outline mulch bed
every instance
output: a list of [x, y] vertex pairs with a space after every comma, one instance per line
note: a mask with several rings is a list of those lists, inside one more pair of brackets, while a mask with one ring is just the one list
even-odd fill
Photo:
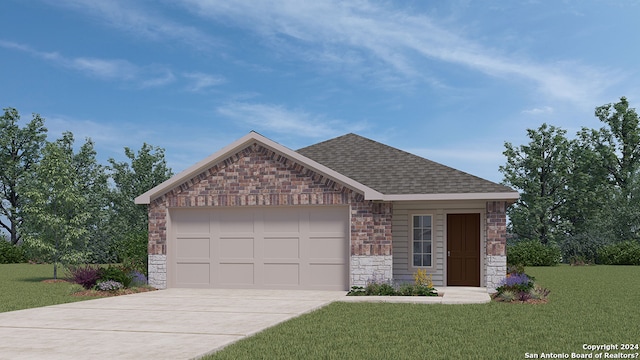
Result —
[[[151, 287], [136, 287], [132, 288], [122, 289], [115, 291], [84, 290], [72, 294], [72, 296], [83, 297], [107, 297], [132, 294], [144, 292], [154, 291], [158, 289]], [[55, 283], [68, 282], [67, 280], [61, 279], [48, 279], [41, 281], [44, 283]]]
[[509, 301], [505, 301], [505, 300], [498, 297], [492, 295], [491, 298], [493, 301], [502, 303], [521, 304], [525, 303], [528, 304], [544, 304], [548, 303], [549, 299], [531, 299], [524, 301], [517, 300]]

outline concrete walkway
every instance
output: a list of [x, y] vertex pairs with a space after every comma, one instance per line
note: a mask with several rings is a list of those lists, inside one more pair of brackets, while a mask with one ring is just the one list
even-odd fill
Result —
[[381, 300], [374, 297], [345, 297], [346, 292], [336, 291], [231, 290], [227, 289], [172, 289], [9, 312], [0, 313], [0, 359], [187, 359], [196, 358], [282, 322], [314, 310], [335, 301], [368, 301], [442, 303], [475, 303], [490, 301], [484, 288], [443, 288], [444, 297], [387, 297]]

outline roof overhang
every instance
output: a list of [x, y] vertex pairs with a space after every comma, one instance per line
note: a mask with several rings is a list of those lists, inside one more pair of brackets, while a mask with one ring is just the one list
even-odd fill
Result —
[[364, 195], [365, 200], [384, 200], [383, 194], [369, 187], [343, 175], [319, 163], [277, 143], [253, 131], [192, 166], [139, 196], [135, 198], [135, 204], [149, 204], [154, 200], [180, 185], [200, 174], [216, 164], [224, 160], [245, 148], [255, 143], [258, 143], [291, 160], [299, 163], [309, 169], [325, 176], [338, 183]]
[[482, 200], [491, 201], [495, 200], [514, 201], [519, 200], [519, 192], [512, 192], [480, 193], [454, 193], [432, 194], [392, 194], [383, 196], [383, 201], [440, 201], [463, 200]]

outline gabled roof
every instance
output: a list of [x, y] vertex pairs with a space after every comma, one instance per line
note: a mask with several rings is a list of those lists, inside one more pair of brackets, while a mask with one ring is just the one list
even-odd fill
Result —
[[363, 195], [366, 200], [398, 201], [411, 200], [516, 200], [520, 194], [509, 188], [468, 174], [403, 151], [354, 134], [349, 134], [294, 151], [252, 131], [248, 134], [136, 198], [135, 204], [147, 204], [202, 173], [208, 169], [249, 146], [258, 143], [281, 155], [331, 179]]
[[257, 143], [270, 149], [276, 153], [286, 157], [291, 160], [299, 163], [307, 168], [323, 175], [355, 191], [364, 195], [365, 199], [376, 200], [383, 200], [383, 195], [378, 192], [323, 165], [275, 142], [251, 130], [250, 133], [232, 143], [201, 161], [146, 192], [135, 199], [135, 204], [150, 204], [150, 202], [205, 171], [215, 165], [251, 145]]
[[417, 199], [435, 199], [442, 197], [449, 199], [458, 198], [467, 198], [471, 195], [476, 198], [517, 199], [519, 194], [509, 187], [492, 182], [418, 156], [355, 134], [348, 134], [297, 150], [297, 152], [385, 195], [386, 199], [401, 200], [411, 196]]

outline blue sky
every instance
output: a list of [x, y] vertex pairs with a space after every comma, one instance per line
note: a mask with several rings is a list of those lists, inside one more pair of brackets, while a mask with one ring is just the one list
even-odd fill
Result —
[[79, 145], [87, 136], [94, 140], [102, 163], [109, 158], [124, 159], [124, 146], [138, 150], [144, 142], [165, 148], [168, 163], [177, 173], [253, 130], [294, 150], [350, 131], [499, 183], [503, 179], [497, 168], [504, 163], [504, 141], [521, 144], [527, 141], [525, 130], [547, 122], [574, 133], [582, 127], [600, 127], [593, 108], [626, 96], [635, 108], [640, 102], [639, 34], [640, 4], [636, 1], [491, 1], [342, 1], [176, 0], [172, 1], [4, 0], [0, 6], [0, 107], [16, 107], [27, 121], [33, 112], [43, 115], [52, 141], [67, 130], [73, 132]]

